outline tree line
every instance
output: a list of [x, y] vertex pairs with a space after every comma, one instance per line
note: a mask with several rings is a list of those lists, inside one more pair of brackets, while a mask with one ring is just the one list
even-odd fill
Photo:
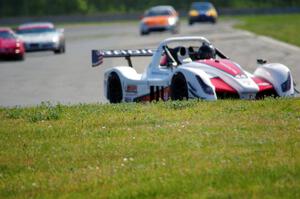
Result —
[[[115, 13], [120, 13], [141, 12], [152, 6], [159, 5], [172, 5], [178, 10], [187, 10], [192, 2], [196, 0], [153, 0], [149, 1], [145, 0], [74, 0], [0, 0], [0, 17], [30, 16], [39, 16], [60, 15], [83, 14]], [[216, 7], [229, 8], [249, 8], [278, 7], [283, 7], [300, 6], [300, 0], [210, 0]]]

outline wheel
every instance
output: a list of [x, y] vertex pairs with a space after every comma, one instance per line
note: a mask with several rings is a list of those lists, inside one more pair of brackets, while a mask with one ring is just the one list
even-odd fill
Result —
[[140, 35], [144, 36], [145, 35], [149, 35], [150, 32], [148, 31], [142, 31], [141, 30]]
[[218, 21], [217, 20], [216, 18], [212, 18], [212, 19], [211, 23], [214, 24]]
[[108, 79], [107, 92], [107, 96], [110, 103], [119, 103], [121, 102], [123, 97], [122, 92], [122, 88], [120, 79], [116, 73], [114, 72], [113, 72], [109, 75]]
[[62, 50], [63, 50], [63, 54], [64, 53], [66, 52], [66, 48], [64, 43]]
[[188, 92], [187, 83], [185, 78], [183, 74], [182, 73], [178, 73], [174, 75], [171, 82], [171, 99], [174, 100], [179, 100], [188, 99]]
[[188, 24], [191, 26], [193, 25], [193, 21], [189, 20]]
[[179, 32], [179, 25], [175, 26], [175, 27], [171, 29], [171, 33], [174, 34], [178, 34]]
[[59, 49], [54, 50], [55, 55], [56, 54], [60, 54], [65, 53], [65, 44], [62, 44], [59, 48]]
[[18, 55], [16, 58], [18, 61], [24, 61], [25, 59], [25, 55], [23, 54]]
[[61, 46], [59, 49], [55, 50], [54, 51], [55, 54], [59, 54], [63, 53], [63, 48]]

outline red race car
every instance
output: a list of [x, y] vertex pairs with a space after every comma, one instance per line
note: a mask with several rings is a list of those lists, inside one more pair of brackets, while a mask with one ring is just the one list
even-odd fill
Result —
[[13, 31], [12, 29], [8, 28], [1, 28], [0, 26], [0, 58], [3, 59], [11, 59], [24, 60], [25, 52], [24, 44], [17, 36]]

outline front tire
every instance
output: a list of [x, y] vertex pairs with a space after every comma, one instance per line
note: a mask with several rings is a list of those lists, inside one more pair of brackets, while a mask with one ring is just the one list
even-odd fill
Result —
[[24, 61], [25, 59], [25, 54], [21, 54], [17, 56], [16, 59], [16, 60], [20, 61]]
[[174, 100], [181, 100], [188, 99], [188, 92], [187, 83], [185, 78], [183, 74], [181, 73], [176, 73], [173, 77], [171, 83], [171, 99]]
[[179, 25], [176, 25], [175, 27], [171, 29], [171, 33], [174, 34], [178, 34], [179, 32]]
[[151, 33], [148, 31], [141, 31], [140, 34], [142, 36], [149, 35]]
[[122, 90], [121, 82], [119, 76], [114, 72], [113, 72], [109, 75], [108, 79], [107, 92], [107, 97], [110, 103], [119, 103], [121, 102], [123, 97]]
[[217, 19], [216, 18], [212, 18], [211, 22], [212, 24], [216, 24], [217, 23]]
[[55, 55], [56, 54], [60, 54], [65, 53], [65, 44], [62, 44], [58, 49], [54, 50]]

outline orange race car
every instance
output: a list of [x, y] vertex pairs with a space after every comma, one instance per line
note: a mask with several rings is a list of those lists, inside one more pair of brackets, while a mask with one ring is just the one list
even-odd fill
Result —
[[144, 16], [142, 18], [140, 25], [140, 34], [142, 35], [146, 35], [154, 31], [170, 31], [173, 33], [178, 33], [179, 29], [179, 19], [178, 14], [175, 9], [171, 6], [157, 6], [151, 8], [145, 12]]

